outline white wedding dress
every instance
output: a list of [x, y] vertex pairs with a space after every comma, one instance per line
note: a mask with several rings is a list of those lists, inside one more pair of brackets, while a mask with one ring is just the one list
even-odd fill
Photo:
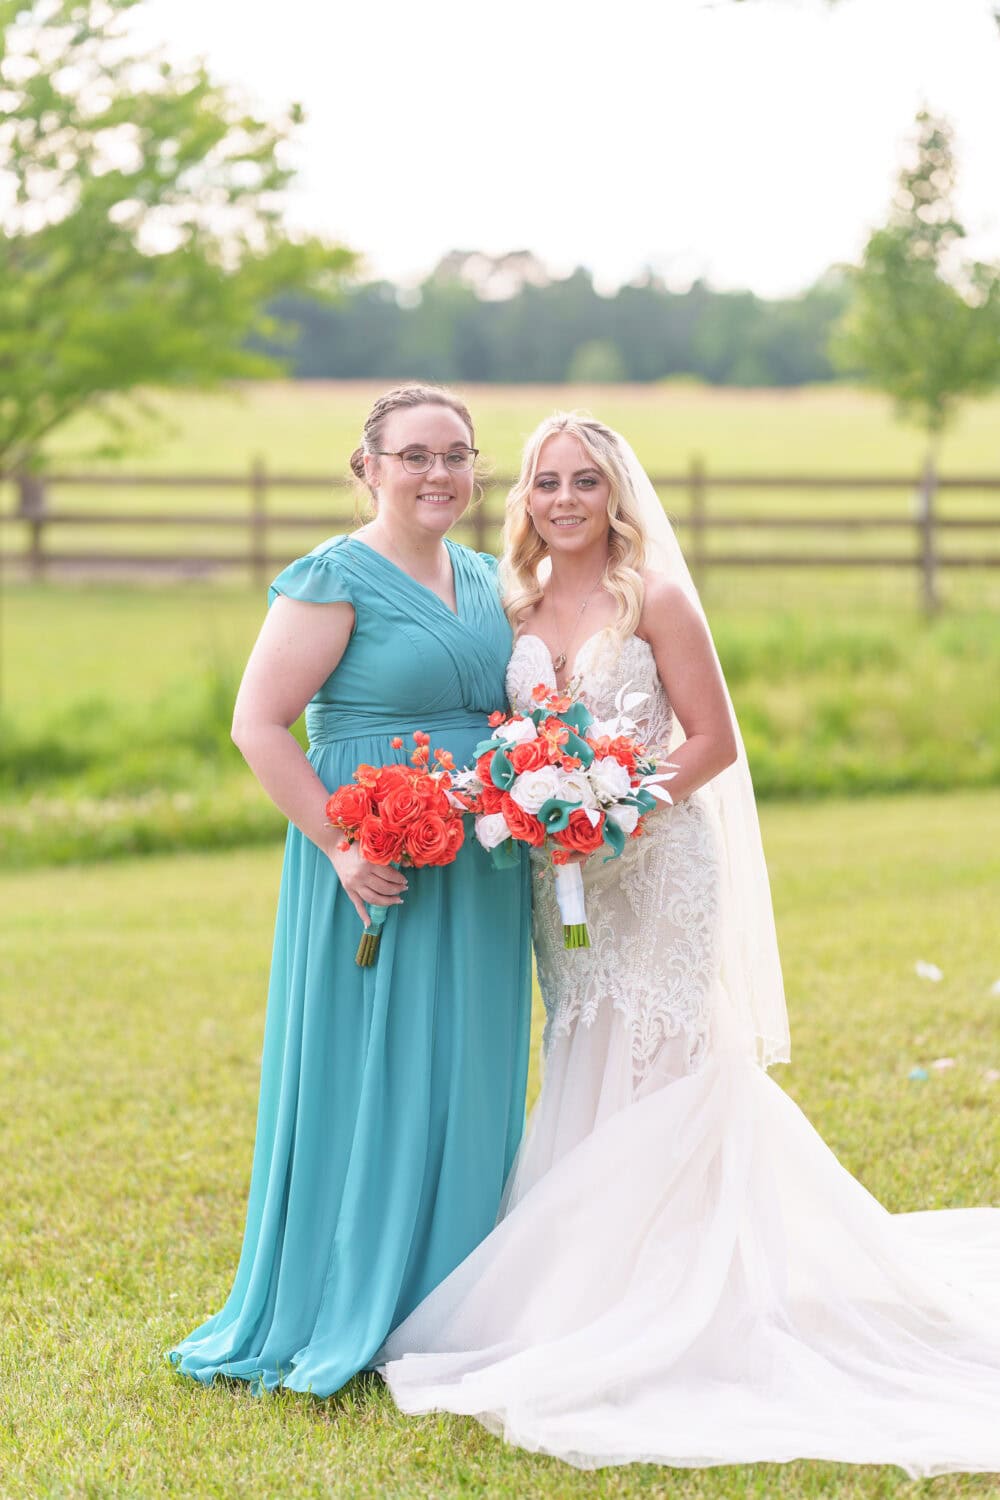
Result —
[[[650, 832], [608, 863], [595, 856], [584, 867], [591, 949], [566, 952], [551, 877], [539, 860], [534, 883], [536, 957], [547, 1015], [544, 1084], [494, 1232], [391, 1336], [378, 1360], [397, 1404], [410, 1414], [440, 1409], [471, 1415], [509, 1441], [586, 1468], [641, 1460], [685, 1467], [802, 1458], [898, 1464], [912, 1475], [1000, 1469], [1000, 1211], [986, 1208], [892, 1215], [840, 1165], [781, 1087], [727, 1039], [721, 1002], [717, 908], [719, 841], [710, 799], [697, 794], [653, 817]], [[584, 696], [598, 717], [610, 717], [621, 684], [649, 693], [642, 736], [651, 744], [668, 743], [672, 716], [648, 645], [632, 636], [620, 654], [606, 631], [586, 641], [575, 663]], [[555, 684], [551, 659], [540, 638], [522, 635], [507, 670], [509, 699], [526, 711], [535, 683]]]

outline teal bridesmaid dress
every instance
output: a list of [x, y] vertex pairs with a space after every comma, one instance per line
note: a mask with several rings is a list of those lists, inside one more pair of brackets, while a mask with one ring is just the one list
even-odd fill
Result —
[[[244, 1378], [258, 1391], [281, 1386], [327, 1396], [369, 1364], [388, 1334], [491, 1230], [522, 1130], [530, 1021], [530, 897], [528, 863], [499, 872], [468, 831], [465, 844], [450, 867], [409, 870], [404, 905], [389, 908], [375, 965], [363, 970], [354, 961], [362, 924], [326, 856], [292, 825], [287, 837], [271, 969], [255, 1147], [243, 1246], [232, 1291], [222, 1309], [168, 1353], [179, 1370], [207, 1384], [217, 1375]], [[458, 612], [360, 540], [341, 535], [288, 566], [269, 591], [308, 602], [349, 601], [355, 609], [355, 627], [343, 659], [306, 709], [310, 761], [328, 790], [351, 779], [358, 763], [383, 764], [408, 758], [413, 730], [424, 730], [461, 765], [470, 762], [490, 711], [505, 704], [504, 674], [512, 639], [498, 596], [494, 561], [449, 541]], [[404, 750], [392, 749], [393, 736], [407, 736]]]

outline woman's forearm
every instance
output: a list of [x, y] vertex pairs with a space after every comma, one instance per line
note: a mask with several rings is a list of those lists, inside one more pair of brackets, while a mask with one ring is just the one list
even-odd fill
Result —
[[674, 778], [661, 784], [676, 804], [710, 781], [736, 759], [736, 741], [728, 737], [721, 739], [713, 735], [692, 735], [668, 755], [670, 764], [678, 768]]
[[265, 724], [242, 726], [233, 735], [234, 740], [264, 790], [279, 809], [307, 837], [328, 853], [339, 838], [339, 833], [325, 822], [325, 805], [329, 794], [294, 737], [281, 724]]

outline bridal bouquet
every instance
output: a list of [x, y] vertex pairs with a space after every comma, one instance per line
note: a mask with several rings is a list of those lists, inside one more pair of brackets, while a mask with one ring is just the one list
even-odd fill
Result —
[[573, 853], [590, 854], [606, 844], [609, 859], [621, 855], [627, 838], [641, 836], [644, 816], [660, 802], [673, 802], [663, 783], [672, 779], [678, 768], [657, 758], [636, 738], [636, 724], [627, 714], [649, 695], [619, 691], [614, 719], [597, 721], [583, 702], [539, 684], [531, 695], [537, 706], [528, 715], [495, 713], [488, 720], [494, 735], [477, 746], [475, 767], [455, 773], [455, 787], [470, 798], [477, 838], [499, 865], [511, 860], [515, 842], [549, 850], [555, 870], [555, 884], [567, 948], [589, 947], [581, 865], [568, 862]]
[[[398, 763], [376, 767], [364, 763], [358, 766], [352, 781], [341, 786], [328, 799], [325, 810], [328, 823], [341, 829], [345, 836], [338, 848], [345, 849], [357, 841], [362, 857], [373, 864], [418, 867], [447, 865], [454, 861], [464, 840], [463, 814], [470, 809], [468, 800], [452, 790], [454, 763], [450, 753], [439, 749], [433, 753], [434, 769], [430, 768], [431, 753], [428, 734], [417, 730], [412, 737], [416, 746], [410, 758], [412, 764]], [[374, 963], [388, 907], [367, 903], [372, 925], [363, 933], [356, 955], [357, 965], [368, 967]], [[402, 749], [402, 737], [392, 739], [393, 748]]]

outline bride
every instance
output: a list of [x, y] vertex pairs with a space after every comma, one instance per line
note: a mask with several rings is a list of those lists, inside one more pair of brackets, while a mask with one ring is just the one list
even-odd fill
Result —
[[508, 503], [504, 558], [508, 611], [518, 633], [506, 680], [512, 706], [529, 712], [535, 685], [577, 688], [599, 718], [611, 717], [621, 686], [644, 693], [642, 738], [670, 753], [674, 805], [650, 814], [650, 832], [613, 861], [591, 856], [584, 869], [591, 949], [565, 951], [551, 876], [538, 859], [534, 883], [534, 943], [547, 1019], [543, 1089], [493, 1233], [392, 1333], [377, 1361], [402, 1410], [467, 1413], [512, 1442], [586, 1468], [642, 1460], [684, 1467], [801, 1458], [899, 1464], [912, 1475], [1000, 1470], [1000, 1211], [986, 1208], [891, 1215], [843, 1168], [766, 1069], [789, 1058], [787, 1022], [768, 885], [747, 762], [708, 628], [680, 550], [648, 479], [625, 440], [595, 420], [558, 414], [533, 434]]

